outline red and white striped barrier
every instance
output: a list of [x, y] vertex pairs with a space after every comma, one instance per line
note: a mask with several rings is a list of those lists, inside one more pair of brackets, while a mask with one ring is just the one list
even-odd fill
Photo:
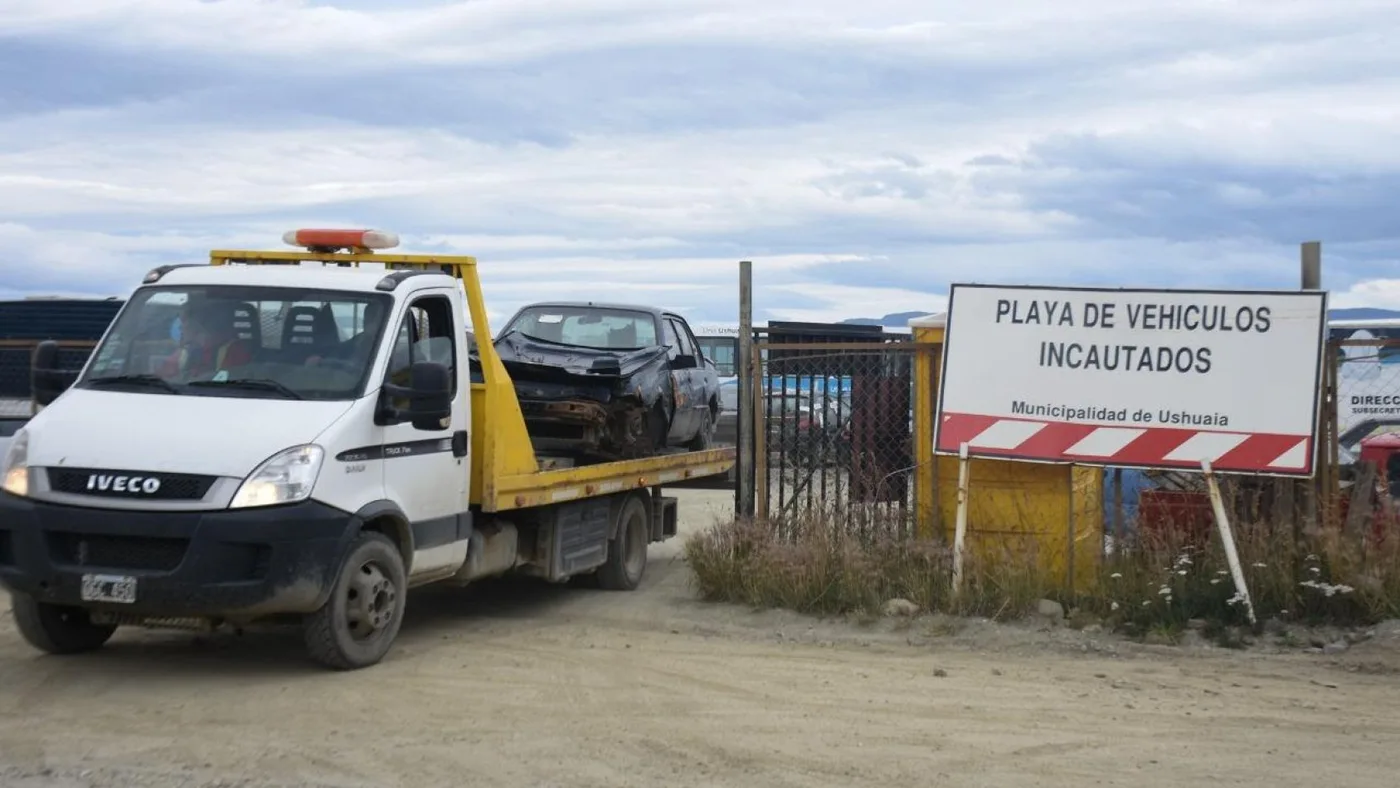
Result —
[[1188, 468], [1199, 470], [1202, 460], [1208, 460], [1216, 471], [1275, 473], [1310, 473], [1313, 459], [1311, 436], [1236, 432], [1170, 427], [1144, 427], [1056, 422], [961, 413], [943, 413], [937, 436], [937, 451], [956, 453], [961, 443], [967, 443], [973, 455], [993, 455], [1032, 460], [1108, 465]]

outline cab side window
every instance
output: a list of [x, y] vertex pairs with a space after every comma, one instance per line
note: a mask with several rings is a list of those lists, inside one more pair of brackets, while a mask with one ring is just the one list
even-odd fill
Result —
[[[457, 394], [456, 343], [450, 301], [444, 296], [423, 296], [412, 302], [399, 326], [389, 362], [387, 381], [398, 386], [408, 386], [411, 382], [411, 365], [416, 362], [429, 361], [443, 364], [448, 367], [453, 397]], [[407, 408], [409, 404], [406, 398], [395, 398], [392, 403], [395, 408]]]
[[683, 354], [695, 356], [698, 362], [703, 360], [703, 352], [694, 338], [687, 325], [679, 319], [673, 317], [668, 319], [680, 340]]
[[663, 335], [663, 343], [668, 345], [668, 358], [674, 359], [683, 353], [681, 342], [675, 330], [674, 325], [669, 319], [662, 319]]

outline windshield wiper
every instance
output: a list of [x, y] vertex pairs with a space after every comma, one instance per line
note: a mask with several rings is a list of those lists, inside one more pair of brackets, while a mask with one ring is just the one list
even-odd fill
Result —
[[231, 379], [227, 380], [217, 380], [197, 381], [187, 384], [192, 387], [224, 387], [277, 392], [287, 399], [305, 399], [301, 394], [277, 381], [269, 379]]
[[179, 393], [179, 389], [172, 383], [158, 376], [150, 374], [122, 374], [90, 378], [85, 382], [91, 386], [96, 386], [116, 384], [135, 385], [144, 385], [162, 389], [170, 393]]

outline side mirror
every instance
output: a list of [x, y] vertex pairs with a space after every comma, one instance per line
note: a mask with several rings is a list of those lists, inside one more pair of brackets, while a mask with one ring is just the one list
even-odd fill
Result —
[[692, 369], [699, 368], [697, 356], [681, 354], [671, 360], [670, 367], [675, 370]]
[[417, 429], [427, 431], [441, 431], [449, 428], [452, 407], [451, 380], [449, 369], [446, 365], [434, 362], [414, 362], [410, 368], [410, 384], [406, 387], [385, 383], [383, 387], [383, 397], [405, 397], [409, 403], [408, 409], [394, 414], [398, 421], [407, 420]]
[[58, 364], [59, 345], [55, 340], [44, 340], [35, 347], [31, 357], [31, 390], [34, 403], [40, 406], [47, 406], [71, 386], [77, 376], [77, 371], [62, 370]]

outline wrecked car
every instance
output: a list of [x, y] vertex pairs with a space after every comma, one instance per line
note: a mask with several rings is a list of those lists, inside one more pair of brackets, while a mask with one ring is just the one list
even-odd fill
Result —
[[547, 454], [563, 454], [585, 462], [646, 457], [674, 449], [701, 450], [711, 447], [719, 408], [719, 383], [715, 365], [701, 351], [687, 322], [677, 314], [646, 306], [570, 302], [529, 304], [518, 311], [492, 341], [513, 382], [535, 450]]

